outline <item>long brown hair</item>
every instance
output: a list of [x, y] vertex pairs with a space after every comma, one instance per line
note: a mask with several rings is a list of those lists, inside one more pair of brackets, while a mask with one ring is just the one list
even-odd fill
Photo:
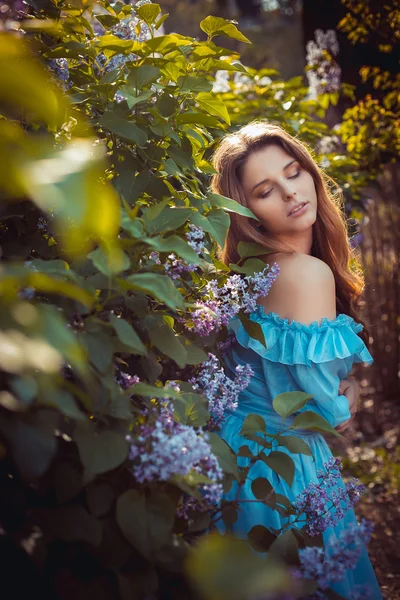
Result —
[[[361, 266], [355, 252], [351, 247], [349, 241], [345, 214], [343, 210], [343, 195], [332, 179], [318, 167], [308, 146], [291, 135], [278, 125], [264, 120], [257, 120], [224, 137], [213, 156], [213, 165], [218, 174], [212, 175], [211, 186], [212, 192], [226, 196], [246, 207], [246, 200], [241, 183], [241, 169], [251, 154], [268, 145], [278, 145], [288, 154], [297, 160], [303, 168], [313, 176], [317, 194], [317, 217], [313, 227], [313, 239], [311, 255], [323, 260], [331, 269], [334, 275], [336, 286], [336, 305], [338, 313], [345, 313], [361, 323], [359, 313], [361, 296], [364, 289], [364, 278]], [[219, 249], [219, 258], [226, 264], [238, 262], [240, 258], [237, 248], [239, 241], [256, 242], [266, 247], [266, 251], [280, 252], [288, 254], [294, 251], [272, 237], [265, 228], [260, 229], [254, 219], [231, 213], [231, 223], [224, 247]], [[361, 333], [364, 340], [368, 345], [368, 334], [366, 329]]]

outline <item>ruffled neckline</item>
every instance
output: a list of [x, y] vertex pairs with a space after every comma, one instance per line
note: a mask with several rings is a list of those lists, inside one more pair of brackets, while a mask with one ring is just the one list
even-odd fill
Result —
[[358, 332], [363, 329], [363, 325], [344, 313], [338, 313], [335, 319], [329, 319], [325, 317], [321, 320], [321, 323], [314, 321], [309, 324], [308, 325], [295, 320], [289, 320], [272, 311], [267, 313], [262, 305], [257, 304], [256, 309], [250, 316], [255, 316], [257, 320], [268, 320], [284, 329], [303, 331], [310, 333], [326, 331], [329, 328], [341, 327], [344, 325], [350, 325], [354, 332]]

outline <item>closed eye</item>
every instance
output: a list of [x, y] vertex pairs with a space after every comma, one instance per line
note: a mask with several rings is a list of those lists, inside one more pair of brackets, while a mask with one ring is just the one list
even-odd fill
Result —
[[[272, 193], [273, 189], [273, 188], [270, 190], [269, 190], [265, 193], [259, 196], [262, 198], [265, 198], [269, 196]], [[293, 175], [287, 178], [290, 179], [294, 179], [300, 176], [301, 172], [299, 171]]]

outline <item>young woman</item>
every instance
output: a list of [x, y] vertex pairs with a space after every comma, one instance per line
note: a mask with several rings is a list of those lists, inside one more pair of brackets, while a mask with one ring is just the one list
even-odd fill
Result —
[[[212, 179], [212, 191], [226, 196], [251, 209], [259, 221], [231, 213], [231, 226], [220, 258], [226, 264], [239, 261], [238, 242], [256, 242], [268, 248], [263, 260], [270, 265], [278, 263], [280, 272], [268, 295], [260, 299], [256, 311], [249, 316], [262, 327], [267, 348], [246, 332], [237, 316], [228, 325], [237, 338], [225, 356], [225, 368], [234, 375], [235, 365], [250, 363], [254, 373], [249, 385], [240, 397], [238, 408], [227, 415], [219, 434], [236, 451], [245, 444], [257, 455], [258, 443], [245, 440], [239, 433], [247, 414], [257, 413], [263, 416], [269, 432], [277, 432], [282, 420], [272, 408], [272, 400], [282, 392], [303, 391], [314, 397], [303, 410], [313, 410], [321, 415], [340, 431], [344, 431], [354, 415], [357, 395], [352, 389], [347, 379], [354, 363], [374, 362], [366, 346], [367, 339], [363, 326], [357, 319], [357, 306], [364, 284], [361, 270], [350, 269], [351, 248], [349, 244], [341, 197], [332, 193], [332, 180], [321, 171], [305, 145], [278, 126], [258, 120], [223, 138], [214, 156], [214, 166], [217, 172]], [[252, 466], [247, 482], [239, 489], [235, 483], [223, 498], [227, 500], [239, 499], [239, 518], [230, 530], [244, 538], [252, 527], [261, 524], [272, 529], [280, 529], [285, 521], [278, 511], [256, 501], [251, 489], [251, 481], [259, 477], [267, 478], [276, 492], [294, 501], [312, 481], [318, 484], [318, 472], [333, 456], [321, 434], [307, 430], [290, 432], [305, 438], [314, 455], [290, 454], [295, 464], [294, 483], [290, 486], [263, 462], [259, 461]], [[366, 548], [362, 545], [361, 555], [355, 568], [347, 571], [342, 580], [333, 582], [331, 587], [343, 597], [381, 600], [381, 594]], [[345, 529], [357, 521], [351, 508], [323, 532], [324, 544], [328, 549]], [[327, 493], [333, 495], [345, 486], [339, 476]], [[227, 529], [220, 519], [216, 525], [222, 533]], [[249, 459], [241, 458], [243, 467]]]

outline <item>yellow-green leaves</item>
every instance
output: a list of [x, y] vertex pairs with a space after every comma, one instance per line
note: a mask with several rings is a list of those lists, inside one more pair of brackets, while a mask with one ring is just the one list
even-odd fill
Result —
[[251, 43], [249, 39], [244, 36], [237, 28], [234, 21], [230, 21], [219, 17], [209, 16], [200, 23], [201, 29], [208, 35], [210, 39], [217, 35], [225, 35], [232, 38], [245, 43]]
[[229, 125], [231, 124], [230, 117], [225, 103], [214, 95], [210, 93], [204, 92], [200, 92], [197, 96], [196, 100], [202, 109], [209, 114], [216, 116], [222, 119]]
[[65, 119], [68, 106], [66, 98], [51, 79], [50, 74], [46, 72], [44, 68], [32, 55], [22, 37], [16, 35], [2, 32], [0, 36], [0, 100], [3, 106], [7, 107], [8, 112], [17, 117], [23, 117], [28, 123], [38, 119], [52, 129], [61, 126]]

